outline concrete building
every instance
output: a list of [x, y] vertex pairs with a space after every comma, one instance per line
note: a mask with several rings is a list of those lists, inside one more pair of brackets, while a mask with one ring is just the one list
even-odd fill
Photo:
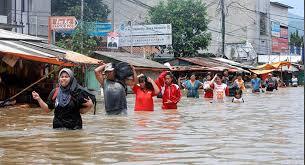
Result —
[[48, 18], [51, 14], [51, 0], [0, 0], [0, 28], [6, 29], [8, 30], [12, 30], [16, 32], [21, 33], [33, 35], [42, 36], [44, 37], [48, 35], [47, 31], [48, 29]]
[[[268, 54], [271, 52], [270, 25], [268, 18], [270, 18], [269, 5], [269, 0], [242, 0], [238, 1], [229, 0], [225, 0], [225, 42], [226, 46], [225, 51], [225, 56], [230, 59], [236, 59], [239, 55], [240, 62], [247, 61], [251, 61], [255, 60], [257, 54]], [[210, 0], [207, 4], [212, 4], [208, 9], [208, 13], [210, 17], [211, 21], [209, 25], [212, 35], [212, 41], [211, 45], [207, 51], [216, 54], [221, 54], [221, 15], [220, 10], [221, 12], [220, 4], [214, 3], [213, 4], [214, 0]], [[251, 49], [255, 49], [255, 53], [252, 53], [251, 57], [249, 57], [249, 53]]]
[[296, 62], [301, 61], [301, 55], [291, 55], [289, 49], [289, 36], [288, 31], [289, 27], [288, 22], [288, 10], [293, 8], [292, 7], [278, 2], [270, 2], [270, 14], [271, 32], [271, 36], [272, 36], [271, 40], [272, 50], [271, 48], [271, 53], [266, 55], [259, 55], [258, 60], [259, 63], [266, 63], [282, 61], [289, 60], [287, 61]]
[[271, 20], [270, 20], [272, 25], [273, 25], [271, 29], [272, 33], [272, 54], [280, 54], [285, 55], [289, 54], [288, 39], [288, 9], [289, 9], [293, 8], [289, 6], [281, 3], [275, 2], [270, 2], [271, 6], [270, 8]]
[[[142, 0], [138, 1], [126, 0], [104, 0], [103, 2], [108, 5], [108, 8], [112, 11], [109, 15], [109, 20], [113, 21], [112, 20], [112, 17], [114, 17], [114, 30], [118, 30], [121, 23], [122, 24], [128, 24], [128, 22], [130, 22], [135, 25], [140, 24], [144, 24], [145, 21], [148, 15], [148, 9], [153, 6], [157, 5], [161, 0]], [[113, 14], [112, 10], [113, 11], [115, 12]]]
[[[226, 34], [225, 39], [227, 44], [238, 43], [245, 43], [247, 45], [251, 44], [257, 54], [271, 54], [271, 45], [270, 22], [269, 20], [270, 16], [270, 0], [242, 0], [238, 1], [229, 0], [225, 0], [226, 20], [225, 19], [226, 29]], [[147, 17], [147, 12], [150, 7], [158, 4], [162, 0], [156, 0], [152, 1], [146, 0], [137, 1], [123, 0], [115, 0], [114, 7], [112, 4], [113, 0], [104, 0], [110, 9], [114, 8], [114, 19], [115, 29], [118, 29], [120, 24], [130, 21], [134, 24], [140, 24], [144, 23]], [[206, 52], [220, 55], [221, 51], [221, 16], [220, 1], [214, 0], [205, 0], [209, 17], [211, 21], [209, 25], [210, 32], [212, 33], [212, 42], [208, 49], [200, 52]], [[110, 20], [113, 17], [112, 13], [109, 16]], [[245, 42], [248, 41], [248, 44]]]

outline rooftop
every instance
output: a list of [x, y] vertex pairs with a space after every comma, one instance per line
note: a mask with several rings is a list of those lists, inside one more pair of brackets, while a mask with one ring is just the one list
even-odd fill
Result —
[[294, 8], [290, 6], [282, 3], [276, 2], [274, 2], [270, 1], [270, 4], [276, 5], [284, 8], [292, 9]]
[[[157, 62], [147, 59], [142, 56], [134, 55], [129, 53], [123, 52], [111, 52], [95, 51], [96, 54], [109, 58], [113, 59], [117, 61], [125, 62], [130, 63], [130, 64], [136, 66], [134, 67], [152, 68], [163, 69], [167, 69], [167, 67]], [[101, 57], [98, 58], [103, 60], [105, 60]]]

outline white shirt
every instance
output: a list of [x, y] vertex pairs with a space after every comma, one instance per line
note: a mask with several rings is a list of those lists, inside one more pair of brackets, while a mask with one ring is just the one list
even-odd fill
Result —
[[222, 83], [223, 84], [219, 85], [215, 83], [214, 84], [213, 94], [213, 98], [216, 102], [216, 100], [219, 101], [225, 101], [225, 95], [226, 97], [225, 92], [225, 91], [227, 87], [227, 85]]
[[243, 103], [245, 101], [243, 100], [245, 99], [241, 98], [238, 99], [234, 97], [232, 100], [233, 103]]
[[298, 79], [296, 78], [292, 78], [291, 81], [292, 81], [292, 85], [298, 85]]

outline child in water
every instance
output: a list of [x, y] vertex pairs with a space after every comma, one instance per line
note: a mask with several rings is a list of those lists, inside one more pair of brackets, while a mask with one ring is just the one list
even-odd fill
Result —
[[244, 103], [244, 99], [242, 97], [242, 90], [238, 89], [237, 91], [236, 89], [234, 96], [232, 100], [233, 103]]

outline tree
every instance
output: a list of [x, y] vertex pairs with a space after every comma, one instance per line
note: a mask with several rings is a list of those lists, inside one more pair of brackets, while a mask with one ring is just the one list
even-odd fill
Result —
[[[90, 22], [97, 21], [105, 21], [107, 18], [110, 11], [107, 6], [108, 5], [104, 4], [102, 0], [84, 0], [84, 18], [83, 16], [84, 21]], [[74, 16], [77, 18], [76, 19], [80, 20], [81, 16], [81, 0], [52, 0], [52, 5], [51, 3], [52, 9], [52, 15], [55, 16]]]
[[304, 35], [303, 37], [299, 36], [298, 30], [295, 32], [291, 33], [290, 38], [290, 45], [292, 45], [298, 47], [303, 47], [304, 43], [303, 44], [303, 39]]
[[[94, 51], [97, 45], [97, 40], [96, 42], [95, 38], [89, 36], [88, 33], [88, 29], [90, 29], [91, 24], [90, 24], [87, 23], [83, 25], [83, 31], [80, 26], [79, 26], [73, 31], [71, 35], [65, 36], [60, 39], [56, 44], [57, 44], [57, 46], [80, 53], [86, 54], [89, 55]], [[82, 42], [80, 41], [83, 41], [83, 49], [81, 49], [82, 45], [81, 47]]]
[[[58, 41], [56, 45], [60, 47], [88, 55], [92, 53], [96, 49], [97, 43], [97, 39], [88, 35], [88, 30], [92, 28], [92, 22], [99, 21], [106, 21], [108, 15], [110, 11], [109, 12], [108, 6], [104, 4], [102, 0], [84, 0], [83, 30], [80, 25], [75, 29], [71, 35], [67, 34], [63, 35], [57, 35], [56, 37]], [[52, 15], [57, 16], [75, 16], [78, 21], [81, 17], [81, 0], [52, 0]], [[80, 47], [83, 41], [83, 49]]]
[[206, 49], [210, 42], [211, 38], [211, 34], [207, 32], [207, 26], [209, 22], [206, 10], [205, 4], [200, 0], [169, 0], [166, 2], [161, 2], [156, 6], [149, 10], [149, 22], [155, 24], [171, 24], [172, 26], [173, 47], [175, 56], [192, 56], [197, 53], [198, 49]]

